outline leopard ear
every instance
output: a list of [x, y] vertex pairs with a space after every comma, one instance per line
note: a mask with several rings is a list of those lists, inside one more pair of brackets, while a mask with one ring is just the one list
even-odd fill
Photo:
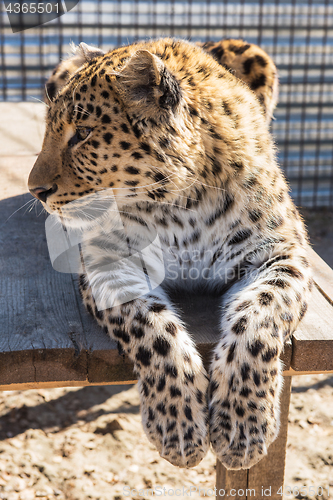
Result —
[[181, 89], [178, 82], [159, 57], [146, 50], [138, 50], [116, 76], [116, 88], [124, 102], [128, 105], [136, 108], [134, 112], [146, 115], [156, 115], [157, 112], [170, 111], [175, 111], [182, 97]]
[[245, 82], [256, 95], [262, 107], [265, 114], [267, 123], [271, 121], [272, 116], [277, 103], [278, 95], [278, 78], [276, 66], [270, 56], [262, 49], [254, 44], [250, 44], [242, 40], [234, 39], [228, 39], [215, 42], [197, 43], [207, 52], [223, 66], [229, 70], [238, 78]]
[[52, 101], [57, 94], [75, 72], [87, 62], [104, 54], [102, 50], [98, 48], [90, 46], [83, 42], [76, 46], [71, 43], [71, 55], [63, 61], [59, 63], [46, 83], [44, 100], [47, 104], [50, 99]]
[[78, 65], [78, 67], [82, 66], [84, 63], [89, 61], [96, 57], [100, 56], [105, 54], [106, 53], [102, 50], [96, 47], [90, 46], [83, 42], [82, 42], [77, 46], [73, 45], [72, 43], [71, 48], [73, 55], [76, 59], [76, 61]]

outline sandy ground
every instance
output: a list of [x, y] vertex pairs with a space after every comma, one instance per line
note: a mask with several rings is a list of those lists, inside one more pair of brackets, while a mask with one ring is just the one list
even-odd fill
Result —
[[[138, 394], [135, 386], [102, 386], [98, 387], [18, 391], [0, 393], [0, 500], [30, 500], [36, 498], [78, 500], [92, 499], [106, 500], [141, 499], [140, 490], [156, 487], [164, 487], [172, 492], [184, 486], [194, 499], [205, 498], [193, 489], [209, 490], [214, 487], [215, 475], [215, 459], [211, 451], [199, 466], [191, 470], [182, 470], [174, 467], [161, 458], [146, 438], [141, 427]], [[289, 422], [286, 475], [284, 493], [284, 499], [324, 499], [333, 498], [333, 374], [327, 375], [294, 377]], [[332, 267], [333, 212], [325, 211], [317, 213], [309, 211], [303, 213], [309, 223], [312, 244]]]
[[[37, 498], [78, 500], [91, 499], [109, 500], [136, 499], [142, 498], [139, 490], [156, 487], [164, 487], [169, 490], [192, 487], [191, 498], [205, 498], [192, 488], [207, 490], [214, 487], [215, 469], [215, 459], [211, 451], [199, 466], [191, 470], [180, 470], [161, 459], [142, 431], [139, 412], [139, 399], [135, 386], [106, 386], [98, 387], [20, 391], [7, 392], [0, 395], [1, 426], [0, 435], [0, 498], [8, 500], [28, 500]], [[333, 376], [318, 375], [294, 378], [290, 415], [285, 486], [285, 498], [328, 499], [328, 487], [333, 492]], [[305, 497], [297, 494], [302, 486]], [[127, 495], [133, 488], [139, 492]]]

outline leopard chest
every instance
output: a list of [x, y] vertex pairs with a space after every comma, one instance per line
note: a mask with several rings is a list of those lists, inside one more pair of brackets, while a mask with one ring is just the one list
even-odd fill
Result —
[[[145, 247], [146, 251], [151, 247], [163, 262], [165, 276], [164, 283], [168, 286], [189, 289], [206, 288], [215, 287], [218, 281], [223, 286], [230, 278], [229, 273], [242, 257], [242, 251], [235, 252], [233, 246], [228, 245], [228, 240], [241, 226], [241, 222], [237, 217], [237, 211], [232, 209], [224, 214], [217, 203], [207, 202], [191, 210], [185, 210], [180, 208], [160, 206], [149, 207], [145, 210], [133, 210], [127, 213], [122, 218], [125, 230], [130, 235], [131, 245]], [[142, 235], [146, 234], [146, 238]]]

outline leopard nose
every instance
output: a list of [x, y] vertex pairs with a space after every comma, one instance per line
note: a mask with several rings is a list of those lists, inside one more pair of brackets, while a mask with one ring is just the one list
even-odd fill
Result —
[[55, 183], [50, 188], [49, 184], [48, 186], [40, 186], [35, 188], [29, 189], [32, 195], [39, 199], [41, 201], [45, 203], [48, 197], [49, 196], [57, 191], [58, 187]]

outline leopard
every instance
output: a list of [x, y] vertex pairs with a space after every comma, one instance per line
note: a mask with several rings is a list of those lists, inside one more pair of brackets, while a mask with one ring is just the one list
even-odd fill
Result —
[[[248, 43], [231, 41], [200, 45], [184, 40], [161, 38], [118, 47], [107, 52], [81, 43], [73, 55], [75, 71], [67, 78], [53, 80], [64, 67], [56, 69], [52, 82], [58, 89], [50, 96], [43, 147], [29, 176], [28, 187], [47, 211], [68, 227], [80, 227], [84, 235], [81, 251], [84, 256], [79, 286], [86, 309], [133, 363], [138, 380], [143, 429], [161, 456], [175, 466], [187, 468], [196, 466], [205, 456], [211, 445], [218, 459], [228, 469], [248, 469], [262, 459], [279, 433], [280, 397], [283, 384], [281, 353], [306, 312], [313, 287], [306, 229], [289, 193], [289, 188], [277, 161], [276, 148], [268, 125], [276, 99], [277, 79], [275, 65]], [[198, 295], [214, 296], [220, 305], [215, 312], [219, 328], [209, 367], [205, 366], [192, 337], [172, 296], [174, 291], [185, 296]], [[153, 248], [144, 267], [140, 257], [148, 240]], [[95, 210], [87, 208], [90, 197], [98, 201]], [[246, 81], [241, 78], [240, 66], [245, 71]], [[146, 276], [153, 277], [148, 290]]]

